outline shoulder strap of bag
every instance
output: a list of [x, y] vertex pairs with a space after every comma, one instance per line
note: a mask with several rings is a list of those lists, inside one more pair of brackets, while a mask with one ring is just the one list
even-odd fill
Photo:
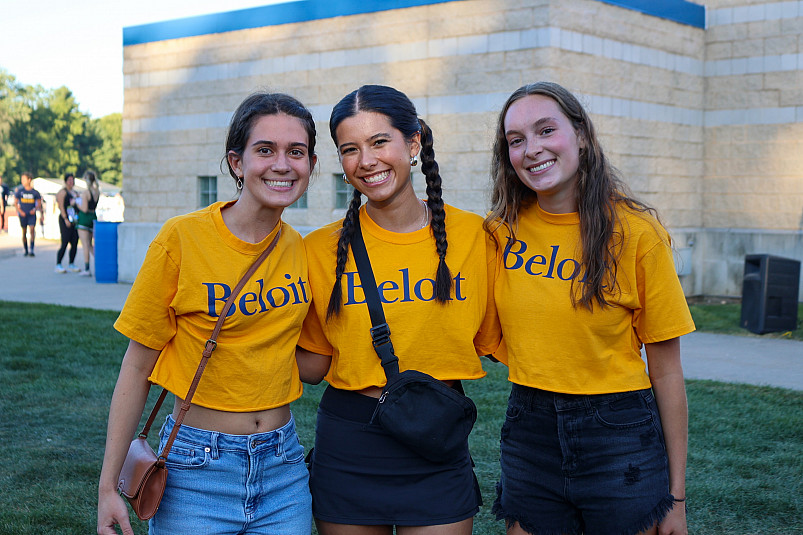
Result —
[[[200, 379], [212, 353], [217, 347], [217, 338], [233, 302], [246, 283], [275, 247], [281, 235], [281, 226], [275, 237], [268, 246], [251, 266], [232, 291], [225, 304], [220, 314], [210, 337], [206, 342], [202, 357], [187, 394], [184, 399], [170, 435], [162, 452], [159, 457], [160, 462], [166, 459], [185, 416], [190, 407], [192, 398], [199, 383]], [[168, 390], [163, 389], [142, 431], [138, 436], [145, 439]]]
[[365, 296], [373, 326], [370, 331], [374, 348], [381, 361], [387, 378], [394, 375], [399, 374], [398, 358], [395, 354], [390, 337], [391, 332], [385, 318], [376, 283], [362, 234], [358, 215], [356, 223], [355, 235], [352, 240], [351, 246]]

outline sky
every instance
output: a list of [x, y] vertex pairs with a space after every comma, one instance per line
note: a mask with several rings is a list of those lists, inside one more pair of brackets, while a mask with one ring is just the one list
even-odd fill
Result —
[[61, 0], [0, 0], [1, 21], [0, 30], [0, 67], [15, 77], [18, 82], [28, 85], [42, 85], [46, 90], [64, 86], [71, 90], [81, 110], [95, 118], [123, 111], [123, 76], [122, 72], [123, 50], [122, 44], [124, 27], [278, 3], [282, 0], [130, 0], [78, 0], [72, 3]]

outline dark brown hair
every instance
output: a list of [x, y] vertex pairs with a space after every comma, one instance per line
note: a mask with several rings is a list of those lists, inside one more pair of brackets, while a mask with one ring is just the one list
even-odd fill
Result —
[[311, 164], [315, 155], [316, 133], [315, 123], [310, 111], [299, 101], [290, 95], [279, 93], [258, 92], [249, 96], [239, 105], [231, 119], [226, 140], [225, 153], [221, 161], [221, 169], [224, 161], [229, 173], [236, 182], [238, 178], [228, 161], [228, 154], [231, 150], [242, 157], [246, 144], [256, 121], [264, 116], [282, 113], [300, 120], [308, 136], [308, 156]]
[[[426, 179], [427, 205], [432, 215], [430, 225], [435, 241], [437, 254], [439, 259], [435, 279], [435, 299], [441, 303], [449, 302], [452, 285], [451, 273], [446, 262], [447, 246], [444, 204], [442, 200], [442, 190], [438, 164], [435, 159], [432, 131], [424, 121], [418, 118], [415, 106], [405, 94], [393, 88], [379, 85], [365, 85], [345, 96], [333, 109], [329, 123], [330, 133], [337, 147], [336, 129], [342, 121], [363, 111], [379, 113], [387, 117], [392, 127], [400, 131], [409, 142], [418, 132], [421, 136], [421, 152], [422, 172]], [[342, 299], [342, 290], [341, 281], [355, 227], [358, 223], [358, 215], [361, 204], [361, 193], [355, 188], [338, 239], [334, 286], [331, 294], [327, 311], [327, 319], [339, 313]]]

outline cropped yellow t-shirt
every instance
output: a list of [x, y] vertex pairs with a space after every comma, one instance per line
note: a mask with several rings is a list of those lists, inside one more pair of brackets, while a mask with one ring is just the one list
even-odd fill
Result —
[[[434, 300], [434, 276], [438, 260], [430, 227], [409, 233], [394, 233], [381, 228], [368, 215], [364, 206], [359, 213], [363, 234], [401, 370], [414, 369], [428, 373], [441, 380], [476, 379], [485, 375], [478, 356], [493, 353], [499, 345], [500, 332], [492, 298], [495, 252], [483, 228], [481, 216], [445, 206], [448, 247], [446, 259], [453, 279], [452, 299], [444, 305]], [[343, 305], [338, 316], [326, 321], [326, 312], [334, 281], [337, 240], [342, 220], [314, 231], [304, 238], [308, 256], [310, 285], [314, 297], [298, 344], [305, 349], [333, 357], [326, 379], [334, 388], [354, 390], [383, 385], [387, 382], [370, 336], [371, 323], [353, 256], [350, 252], [342, 282]]]
[[297, 340], [311, 300], [303, 242], [299, 233], [282, 221], [262, 242], [254, 244], [240, 240], [227, 229], [220, 212], [226, 203], [220, 202], [200, 210], [168, 220], [152, 243], [115, 326], [124, 335], [150, 348], [162, 351], [149, 378], [181, 398], [185, 397], [200, 361], [202, 352], [230, 292], [280, 229], [282, 233], [276, 247], [247, 283], [235, 300], [219, 336], [217, 349], [213, 352], [192, 401], [199, 406], [230, 412], [251, 412], [283, 406], [300, 397], [302, 390], [295, 358]]
[[617, 272], [618, 292], [606, 292], [606, 298], [613, 306], [603, 308], [595, 303], [593, 312], [582, 306], [572, 307], [570, 293], [572, 278], [582, 277], [579, 267], [581, 250], [578, 213], [551, 215], [535, 204], [521, 211], [515, 241], [512, 245], [503, 226], [497, 231], [499, 272], [495, 287], [495, 297], [504, 339], [498, 358], [509, 365], [509, 381], [522, 385], [550, 391], [573, 394], [598, 394], [637, 390], [651, 386], [640, 351], [642, 344], [664, 341], [694, 331], [694, 325], [676, 273], [668, 233], [652, 216], [617, 207], [624, 230], [625, 240]]

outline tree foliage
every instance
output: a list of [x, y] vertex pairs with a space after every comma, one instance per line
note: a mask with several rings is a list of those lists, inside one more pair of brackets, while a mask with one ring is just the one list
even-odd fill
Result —
[[104, 181], [116, 184], [122, 184], [122, 113], [113, 113], [98, 119], [96, 123], [97, 131], [102, 143], [92, 154], [95, 169]]
[[101, 180], [119, 185], [122, 181], [122, 116], [118, 113], [95, 119], [80, 111], [78, 103], [69, 89], [63, 86], [52, 90], [47, 90], [40, 86], [29, 86], [18, 83], [14, 76], [0, 68], [0, 174], [6, 178], [7, 183], [17, 182], [21, 173], [25, 171], [33, 172], [34, 176], [58, 177], [68, 172], [80, 176], [87, 169], [94, 169]]

